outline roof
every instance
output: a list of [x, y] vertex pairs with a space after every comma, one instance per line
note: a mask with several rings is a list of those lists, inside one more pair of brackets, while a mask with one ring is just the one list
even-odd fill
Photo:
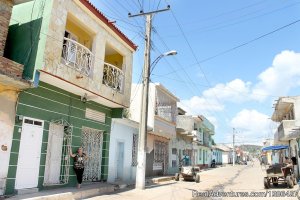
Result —
[[284, 149], [286, 149], [290, 147], [286, 145], [278, 145], [276, 146], [270, 146], [262, 148], [262, 151], [279, 150]]
[[178, 102], [180, 102], [180, 99], [177, 97], [172, 93], [165, 87], [160, 83], [154, 83], [154, 85], [166, 94], [167, 94], [171, 97]]
[[78, 0], [88, 9], [98, 18], [104, 23], [114, 32], [126, 43], [133, 49], [135, 50], [137, 49], [137, 45], [132, 42], [134, 41], [132, 41], [112, 23], [110, 21], [104, 14], [100, 11], [88, 0]]
[[225, 152], [227, 152], [231, 151], [231, 148], [227, 146], [220, 144], [216, 144], [215, 147]]

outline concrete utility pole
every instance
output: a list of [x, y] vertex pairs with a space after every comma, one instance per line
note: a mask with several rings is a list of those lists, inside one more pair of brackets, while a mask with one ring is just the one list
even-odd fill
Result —
[[233, 166], [235, 166], [235, 128], [233, 128]]
[[153, 14], [160, 12], [166, 11], [170, 9], [170, 5], [166, 9], [158, 10], [150, 12], [145, 13], [142, 11], [138, 14], [134, 15], [128, 14], [130, 18], [131, 17], [142, 16], [146, 16], [146, 28], [145, 39], [146, 41], [145, 46], [144, 65], [143, 74], [142, 93], [142, 97], [141, 114], [139, 132], [138, 151], [136, 177], [136, 189], [141, 189], [141, 190], [145, 189], [145, 182], [146, 160], [147, 137], [147, 129], [148, 107], [148, 97], [149, 89], [150, 65], [150, 61], [151, 41], [152, 19]]

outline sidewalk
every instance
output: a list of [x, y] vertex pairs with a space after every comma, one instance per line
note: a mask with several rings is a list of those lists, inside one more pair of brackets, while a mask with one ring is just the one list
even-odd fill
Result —
[[55, 189], [43, 190], [39, 192], [35, 193], [19, 195], [17, 195], [7, 198], [9, 200], [18, 200], [22, 199], [35, 200], [71, 200], [82, 199], [90, 197], [97, 196], [108, 193], [114, 192], [118, 187], [117, 185], [106, 183], [91, 183], [87, 184], [83, 184], [81, 189], [78, 189], [74, 187], [70, 187]]

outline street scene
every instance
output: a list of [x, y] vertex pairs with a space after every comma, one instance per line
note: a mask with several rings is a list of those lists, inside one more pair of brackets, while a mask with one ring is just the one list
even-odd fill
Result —
[[300, 0], [260, 0], [192, 1], [171, 0], [0, 0], [0, 199], [18, 200], [23, 199], [31, 200], [118, 199], [187, 199], [191, 200], [238, 199], [300, 199], [300, 43]]

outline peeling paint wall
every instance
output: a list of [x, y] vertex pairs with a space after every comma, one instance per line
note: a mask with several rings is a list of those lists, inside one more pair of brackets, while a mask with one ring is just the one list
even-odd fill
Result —
[[13, 136], [13, 131], [15, 120], [15, 109], [18, 93], [17, 91], [12, 88], [7, 87], [3, 86], [0, 85], [0, 106], [0, 120], [0, 156], [1, 160], [0, 165], [0, 195], [3, 195], [4, 193], [6, 182], [7, 175], [8, 171], [9, 162], [11, 147]]

